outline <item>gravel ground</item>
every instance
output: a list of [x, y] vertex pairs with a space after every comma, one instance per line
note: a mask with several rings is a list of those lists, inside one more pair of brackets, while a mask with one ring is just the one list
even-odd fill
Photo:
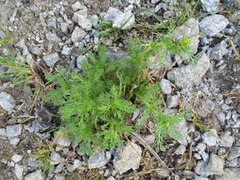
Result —
[[[166, 111], [175, 111], [181, 108], [191, 108], [194, 112], [194, 116], [183, 119], [177, 128], [184, 135], [180, 140], [166, 138], [164, 147], [155, 157], [147, 147], [153, 147], [154, 135], [137, 134], [128, 138], [132, 141], [122, 147], [104, 150], [97, 150], [90, 157], [78, 152], [79, 146], [76, 142], [71, 142], [67, 136], [58, 136], [56, 132], [48, 132], [59, 125], [59, 120], [50, 115], [58, 110], [53, 105], [32, 99], [31, 87], [18, 85], [13, 88], [11, 79], [5, 78], [0, 78], [0, 179], [38, 180], [99, 179], [113, 180], [118, 179], [179, 179], [183, 180], [188, 179], [205, 180], [209, 179], [224, 180], [235, 180], [240, 179], [240, 88], [240, 30], [240, 0], [201, 0], [195, 16], [187, 20], [184, 25], [177, 27], [174, 31], [174, 39], [180, 39], [184, 36], [192, 36], [190, 43], [192, 47], [192, 53], [196, 54], [196, 64], [192, 64], [178, 56], [171, 57], [165, 60], [166, 67], [170, 67], [172, 63], [177, 62], [166, 74], [159, 83], [166, 98]], [[113, 23], [113, 27], [119, 28], [126, 19], [136, 10], [143, 7], [150, 9], [165, 18], [176, 17], [172, 0], [93, 0], [0, 0], [0, 26], [8, 31], [12, 39], [11, 48], [15, 53], [17, 58], [42, 63], [49, 71], [60, 65], [68, 66], [77, 71], [81, 66], [81, 62], [85, 57], [79, 49], [90, 49], [100, 42], [110, 47], [124, 47], [124, 40], [115, 40], [113, 36], [107, 39], [98, 37], [93, 29], [98, 27], [98, 23], [87, 18], [104, 19]], [[50, 156], [50, 163], [53, 167], [48, 173], [44, 173], [44, 168], [34, 156], [38, 148], [45, 148]], [[136, 36], [135, 24], [140, 21], [151, 21], [151, 14], [141, 12], [128, 22], [124, 29], [128, 29], [129, 36]], [[127, 54], [123, 51], [108, 51], [109, 55], [121, 58]], [[7, 35], [0, 29], [0, 38], [4, 39]], [[40, 146], [38, 140], [50, 144]], [[0, 74], [7, 70], [0, 66]], [[0, 46], [0, 54], [5, 52]]]

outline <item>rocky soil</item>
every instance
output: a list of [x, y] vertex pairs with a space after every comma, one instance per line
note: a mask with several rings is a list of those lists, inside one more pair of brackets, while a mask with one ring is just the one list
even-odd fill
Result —
[[[184, 36], [192, 36], [190, 43], [193, 48], [192, 52], [196, 55], [196, 64], [192, 64], [178, 56], [168, 58], [165, 64], [170, 67], [172, 63], [177, 62], [159, 83], [163, 92], [166, 96], [166, 111], [173, 111], [183, 108], [191, 108], [194, 112], [193, 116], [186, 117], [177, 127], [184, 137], [178, 140], [167, 138], [163, 149], [155, 157], [148, 147], [153, 147], [154, 136], [141, 134], [129, 138], [129, 142], [123, 146], [115, 149], [101, 150], [97, 149], [91, 157], [78, 152], [79, 144], [70, 141], [67, 136], [60, 136], [55, 132], [48, 132], [60, 123], [50, 113], [56, 113], [56, 108], [42, 102], [34, 102], [31, 95], [31, 87], [25, 87], [18, 85], [13, 88], [11, 79], [0, 78], [0, 179], [38, 180], [99, 179], [158, 179], [235, 180], [240, 179], [240, 58], [239, 54], [240, 40], [240, 0], [201, 0], [195, 16], [187, 20], [185, 24], [175, 29], [175, 38], [180, 39]], [[102, 43], [110, 47], [124, 47], [125, 42], [121, 40], [116, 41], [111, 37], [107, 39], [99, 38], [93, 29], [97, 29], [99, 25], [96, 21], [92, 21], [86, 18], [104, 19], [113, 23], [113, 27], [119, 28], [126, 19], [137, 9], [145, 7], [166, 18], [176, 16], [172, 0], [41, 0], [0, 0], [0, 26], [8, 31], [12, 40], [11, 49], [16, 52], [16, 58], [44, 64], [49, 71], [60, 65], [65, 65], [77, 70], [81, 67], [81, 62], [84, 57], [80, 49], [94, 49], [95, 44]], [[50, 156], [50, 164], [54, 166], [48, 173], [44, 173], [44, 168], [34, 156], [39, 148], [45, 149]], [[134, 29], [134, 25], [142, 19], [151, 19], [151, 14], [141, 12], [128, 22], [124, 29]], [[121, 58], [125, 54], [114, 49], [107, 53]], [[0, 30], [0, 38], [4, 39], [7, 35]], [[41, 145], [37, 143], [37, 139], [49, 145]], [[0, 67], [0, 73], [6, 71], [5, 67]], [[4, 53], [2, 46], [0, 53]]]

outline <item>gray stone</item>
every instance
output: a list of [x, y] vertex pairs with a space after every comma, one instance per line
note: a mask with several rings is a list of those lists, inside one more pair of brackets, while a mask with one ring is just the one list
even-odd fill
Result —
[[64, 147], [69, 147], [71, 145], [71, 141], [69, 139], [67, 135], [60, 135], [57, 139], [56, 143], [61, 146]]
[[61, 22], [63, 23], [60, 23], [60, 27], [62, 32], [67, 33], [68, 31], [69, 24], [65, 22]]
[[141, 147], [136, 144], [132, 142], [131, 142], [126, 145], [126, 146], [119, 148], [118, 147], [118, 151], [115, 155], [113, 163], [116, 170], [121, 174], [122, 174], [127, 171], [131, 169], [135, 170], [139, 168], [139, 163], [140, 165], [142, 151]]
[[184, 25], [181, 26], [175, 29], [173, 33], [174, 37], [174, 39], [179, 41], [183, 38], [189, 38], [189, 45], [193, 48], [189, 51], [195, 54], [197, 52], [199, 44], [199, 26], [198, 28], [199, 23], [196, 19], [192, 18], [191, 18], [185, 22]]
[[151, 0], [151, 4], [152, 2], [154, 4], [159, 2], [161, 0]]
[[42, 175], [42, 171], [41, 170], [37, 170], [37, 171], [31, 173], [25, 176], [24, 180], [43, 180], [46, 178]]
[[221, 60], [222, 59], [224, 55], [226, 55], [228, 51], [227, 47], [228, 45], [226, 41], [227, 40], [224, 40], [222, 41], [215, 46], [212, 50], [210, 56], [211, 59]]
[[195, 169], [196, 174], [200, 175], [201, 176], [206, 176], [206, 166], [207, 166], [206, 162], [202, 161], [198, 161], [196, 166]]
[[79, 10], [84, 11], [82, 10], [87, 11], [87, 7], [83, 5], [78, 1], [75, 1], [77, 2], [72, 5], [72, 9], [75, 11]]
[[216, 117], [221, 124], [222, 125], [226, 124], [225, 123], [225, 117], [226, 117], [224, 113], [224, 112], [221, 111], [217, 113], [216, 116]]
[[225, 132], [221, 137], [220, 146], [225, 147], [232, 147], [233, 144], [235, 140], [233, 136], [229, 135], [232, 133], [229, 131]]
[[209, 68], [210, 68], [211, 64], [206, 54], [202, 52], [195, 57], [199, 60], [198, 61], [196, 65], [194, 65], [190, 64], [186, 66], [171, 69], [167, 74], [167, 76], [168, 80], [172, 81], [179, 87], [183, 89], [192, 87], [194, 85], [198, 85], [201, 83], [201, 79], [205, 74]]
[[64, 162], [64, 158], [62, 158], [59, 154], [54, 151], [52, 151], [50, 156], [51, 164], [53, 165], [60, 164]]
[[215, 129], [211, 129], [210, 132], [205, 132], [202, 136], [203, 142], [207, 144], [209, 146], [216, 146], [217, 142], [217, 133]]
[[160, 85], [162, 93], [167, 94], [171, 94], [172, 90], [171, 86], [171, 82], [170, 81], [166, 79], [162, 79], [160, 82]]
[[14, 168], [14, 172], [18, 179], [19, 180], [23, 180], [23, 178], [24, 166], [17, 164], [15, 164]]
[[240, 173], [239, 168], [226, 168], [225, 167], [224, 172], [222, 176], [215, 176], [215, 180], [235, 180], [240, 179]]
[[135, 16], [130, 12], [126, 12], [122, 13], [115, 18], [113, 22], [113, 27], [115, 28], [119, 28], [127, 21], [130, 16], [132, 16], [128, 22], [121, 28], [124, 29], [131, 29], [132, 27], [135, 23]]
[[48, 41], [55, 42], [59, 43], [63, 41], [54, 33], [47, 33], [46, 36], [46, 38]]
[[186, 150], [186, 146], [184, 145], [179, 145], [175, 152], [174, 153], [178, 155], [184, 154]]
[[96, 150], [98, 151], [94, 152], [94, 154], [89, 157], [88, 162], [88, 167], [91, 168], [99, 168], [107, 164], [109, 160], [107, 159], [105, 151], [101, 150]]
[[2, 31], [0, 29], [0, 38], [5, 39], [6, 38], [6, 34]]
[[4, 91], [0, 92], [0, 105], [4, 110], [8, 112], [8, 114], [11, 114], [13, 110], [16, 105], [16, 102], [13, 96]]
[[53, 27], [55, 30], [57, 27], [57, 22], [56, 17], [50, 17], [47, 21], [47, 26], [49, 27]]
[[70, 55], [71, 52], [73, 48], [71, 47], [69, 47], [65, 45], [64, 47], [63, 45], [63, 48], [61, 52], [62, 55]]
[[51, 53], [53, 54], [49, 54], [45, 56], [43, 56], [43, 59], [47, 65], [47, 66], [51, 67], [60, 60], [58, 53]]
[[22, 49], [22, 55], [25, 56], [29, 54], [28, 48], [25, 43], [25, 39], [21, 39], [16, 45], [18, 47]]
[[219, 10], [220, 12], [220, 1], [218, 0], [201, 0], [203, 10], [207, 12], [214, 13], [218, 12]]
[[74, 19], [78, 24], [81, 28], [87, 31], [91, 30], [92, 26], [92, 24], [90, 20], [88, 19], [87, 18], [84, 14], [83, 16], [82, 13], [78, 11], [79, 12], [75, 12], [74, 15]]
[[167, 107], [170, 108], [176, 108], [178, 106], [179, 102], [179, 97], [176, 95], [172, 96], [168, 95], [167, 97], [166, 104], [167, 102]]
[[188, 144], [187, 138], [188, 136], [188, 125], [186, 120], [184, 119], [180, 121], [176, 126], [176, 130], [180, 132], [182, 136], [182, 138], [181, 136], [178, 140], [177, 138], [178, 143], [181, 143], [179, 144], [187, 146]]
[[77, 59], [77, 68], [80, 69], [81, 69], [82, 64], [84, 60], [87, 60], [87, 57], [83, 55], [80, 55]]
[[4, 128], [0, 128], [0, 136], [7, 137], [6, 134], [6, 129]]
[[11, 138], [10, 140], [10, 144], [14, 145], [12, 146], [17, 146], [20, 141], [20, 138], [14, 137], [16, 138]]
[[236, 158], [240, 157], [240, 147], [232, 147], [230, 150], [230, 152], [227, 158], [227, 159], [231, 161], [232, 160]]
[[14, 125], [8, 125], [6, 128], [6, 136], [10, 138], [13, 137], [15, 137], [21, 135], [22, 128], [21, 124], [18, 124]]
[[221, 15], [215, 14], [217, 15], [213, 15], [205, 17], [200, 23], [199, 25], [200, 31], [204, 33], [205, 35], [209, 36], [213, 36], [215, 35], [224, 29], [229, 23], [228, 19]]
[[23, 156], [22, 155], [14, 154], [11, 159], [16, 163], [20, 162], [22, 160]]
[[43, 46], [41, 45], [34, 45], [34, 46], [30, 48], [30, 52], [35, 55], [41, 55], [43, 52]]
[[223, 158], [212, 153], [210, 156], [210, 158], [208, 163], [206, 167], [206, 174], [207, 176], [212, 175], [223, 175], [224, 173], [223, 169], [224, 165], [224, 162]]
[[201, 156], [203, 160], [203, 161], [208, 162], [209, 158], [209, 154], [205, 152], [202, 152]]
[[133, 4], [140, 5], [141, 0], [126, 0], [129, 2], [127, 3]]
[[205, 150], [206, 148], [206, 144], [201, 142], [202, 143], [200, 143], [196, 146], [196, 150], [197, 149], [199, 154], [201, 155]]
[[79, 42], [86, 36], [86, 32], [80, 28], [79, 27], [75, 27], [75, 28], [72, 34], [71, 38], [74, 43]]
[[107, 12], [105, 16], [104, 15], [104, 20], [109, 21], [107, 22], [112, 22], [115, 20], [113, 19], [117, 19], [115, 18], [122, 13], [121, 11], [115, 8], [111, 7], [110, 7]]

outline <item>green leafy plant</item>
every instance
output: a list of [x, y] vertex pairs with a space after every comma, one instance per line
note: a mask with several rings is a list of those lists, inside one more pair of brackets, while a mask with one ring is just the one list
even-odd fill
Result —
[[152, 119], [156, 124], [155, 129], [157, 140], [155, 145], [160, 146], [163, 141], [163, 136], [169, 134], [172, 129], [172, 125], [178, 122], [179, 118], [173, 115], [164, 114], [161, 106], [164, 101], [158, 83], [154, 83], [146, 74], [144, 70], [149, 67], [149, 53], [146, 51], [142, 51], [140, 46], [130, 45], [128, 51], [131, 57], [127, 59], [108, 59], [105, 53], [107, 48], [100, 46], [97, 56], [91, 53], [88, 54], [88, 60], [85, 60], [82, 65], [81, 73], [76, 73], [64, 68], [59, 69], [58, 74], [48, 74], [47, 79], [56, 84], [56, 88], [49, 92], [45, 98], [47, 101], [52, 100], [54, 104], [59, 106], [59, 113], [65, 127], [62, 132], [68, 134], [72, 139], [81, 143], [80, 150], [89, 154], [93, 153], [93, 148], [96, 146], [103, 148], [114, 147], [122, 144], [124, 134], [126, 135], [134, 131], [136, 127], [141, 128], [143, 126], [136, 126], [138, 120], [132, 122], [131, 115], [137, 109], [141, 109], [144, 114], [141, 119], [145, 118], [143, 125]]

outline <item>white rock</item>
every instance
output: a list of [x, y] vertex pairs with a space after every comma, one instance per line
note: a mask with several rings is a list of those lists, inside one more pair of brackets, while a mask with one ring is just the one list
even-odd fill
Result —
[[178, 155], [184, 154], [186, 150], [186, 146], [184, 145], [179, 145], [175, 152], [174, 153]]
[[101, 150], [96, 150], [98, 151], [94, 152], [94, 154], [89, 157], [88, 162], [88, 167], [91, 168], [99, 168], [107, 164], [109, 160], [107, 159], [105, 151]]
[[115, 28], [119, 28], [127, 21], [130, 16], [132, 16], [129, 20], [122, 28], [123, 29], [131, 29], [132, 27], [135, 23], [135, 16], [130, 12], [126, 12], [124, 13], [123, 13], [119, 15], [114, 19], [113, 23], [113, 27]]
[[20, 142], [20, 138], [14, 137], [16, 138], [11, 138], [10, 140], [10, 144], [15, 145], [13, 146], [18, 146], [16, 145]]
[[17, 164], [15, 164], [15, 165], [14, 169], [15, 167], [14, 172], [16, 176], [17, 176], [18, 180], [22, 180], [23, 178], [24, 166]]
[[71, 141], [69, 139], [67, 135], [61, 135], [61, 137], [60, 135], [58, 139], [57, 137], [57, 144], [63, 147], [69, 147], [71, 145]]
[[176, 123], [176, 130], [182, 134], [182, 135], [183, 136], [176, 140], [182, 145], [187, 146], [188, 144], [187, 138], [188, 136], [188, 125], [186, 120], [185, 119], [181, 120], [177, 125]]
[[199, 27], [201, 31], [202, 32], [206, 35], [208, 36], [212, 36], [216, 35], [216, 34], [224, 29], [229, 23], [228, 19], [221, 15], [216, 14], [214, 15], [208, 16], [203, 19], [199, 24]]
[[16, 105], [16, 102], [13, 96], [12, 95], [7, 93], [8, 92], [3, 91], [1, 92], [0, 93], [0, 105], [2, 108], [8, 112], [8, 114], [11, 114], [13, 110]]
[[45, 179], [43, 175], [42, 174], [41, 170], [38, 170], [25, 176], [24, 180], [44, 180]]
[[209, 146], [215, 146], [217, 143], [217, 136], [218, 138], [217, 133], [215, 129], [211, 129], [210, 132], [205, 132], [202, 136], [203, 142], [207, 144]]
[[64, 158], [62, 158], [59, 154], [54, 151], [52, 151], [50, 157], [52, 166], [53, 165], [59, 164], [64, 162]]
[[141, 158], [142, 151], [141, 147], [136, 144], [131, 142], [132, 143], [129, 143], [125, 146], [119, 149], [118, 154], [119, 155], [115, 155], [114, 162], [113, 161], [115, 169], [121, 174], [131, 169], [135, 170], [139, 168], [139, 166]]
[[11, 159], [16, 163], [20, 162], [22, 160], [23, 156], [22, 155], [14, 154]]
[[87, 16], [87, 7], [83, 5], [78, 1], [75, 1], [77, 2], [72, 5], [72, 9], [75, 11], [79, 10], [83, 12], [81, 13], [84, 14]]
[[6, 136], [10, 138], [13, 137], [15, 137], [21, 135], [22, 128], [23, 127], [19, 124], [15, 125], [8, 125], [6, 128]]
[[209, 68], [210, 68], [211, 64], [207, 56], [204, 52], [200, 52], [202, 53], [197, 54], [196, 58], [198, 59], [197, 64], [195, 65], [190, 64], [186, 66], [177, 68], [174, 68], [167, 73], [167, 76], [168, 80], [172, 81], [179, 87], [184, 89], [192, 87], [194, 85], [198, 85], [201, 83], [201, 79], [205, 74]]
[[212, 153], [210, 156], [209, 162], [208, 163], [206, 167], [206, 174], [207, 176], [212, 175], [223, 175], [224, 171], [223, 172], [224, 162], [223, 158], [220, 157]]
[[167, 94], [171, 94], [172, 90], [171, 86], [171, 82], [170, 81], [166, 79], [162, 79], [160, 82], [160, 85], [162, 93]]
[[45, 56], [43, 56], [43, 59], [47, 65], [47, 66], [51, 67], [60, 60], [58, 53], [51, 53], [53, 54], [49, 54]]
[[240, 173], [239, 168], [226, 168], [225, 167], [224, 172], [222, 176], [215, 176], [215, 180], [239, 180], [240, 178]]
[[201, 0], [203, 10], [211, 13], [213, 12], [215, 13], [219, 11], [220, 9], [220, 1], [218, 0]]
[[173, 96], [168, 95], [167, 97], [167, 101], [166, 101], [168, 108], [176, 108], [178, 106], [179, 102], [179, 97], [177, 95], [173, 95]]
[[55, 42], [59, 43], [63, 41], [54, 33], [47, 33], [46, 36], [46, 38], [48, 41]]
[[79, 27], [75, 27], [75, 28], [72, 34], [71, 38], [74, 43], [79, 42], [86, 36], [86, 32], [80, 28]]
[[233, 143], [234, 143], [235, 139], [234, 137], [230, 135], [232, 133], [229, 131], [225, 132], [221, 137], [220, 146], [225, 147], [232, 147]]
[[90, 20], [89, 19], [88, 20], [86, 16], [79, 14], [76, 12], [75, 15], [75, 19], [80, 27], [85, 30], [87, 31], [91, 30], [92, 26], [92, 24]]

